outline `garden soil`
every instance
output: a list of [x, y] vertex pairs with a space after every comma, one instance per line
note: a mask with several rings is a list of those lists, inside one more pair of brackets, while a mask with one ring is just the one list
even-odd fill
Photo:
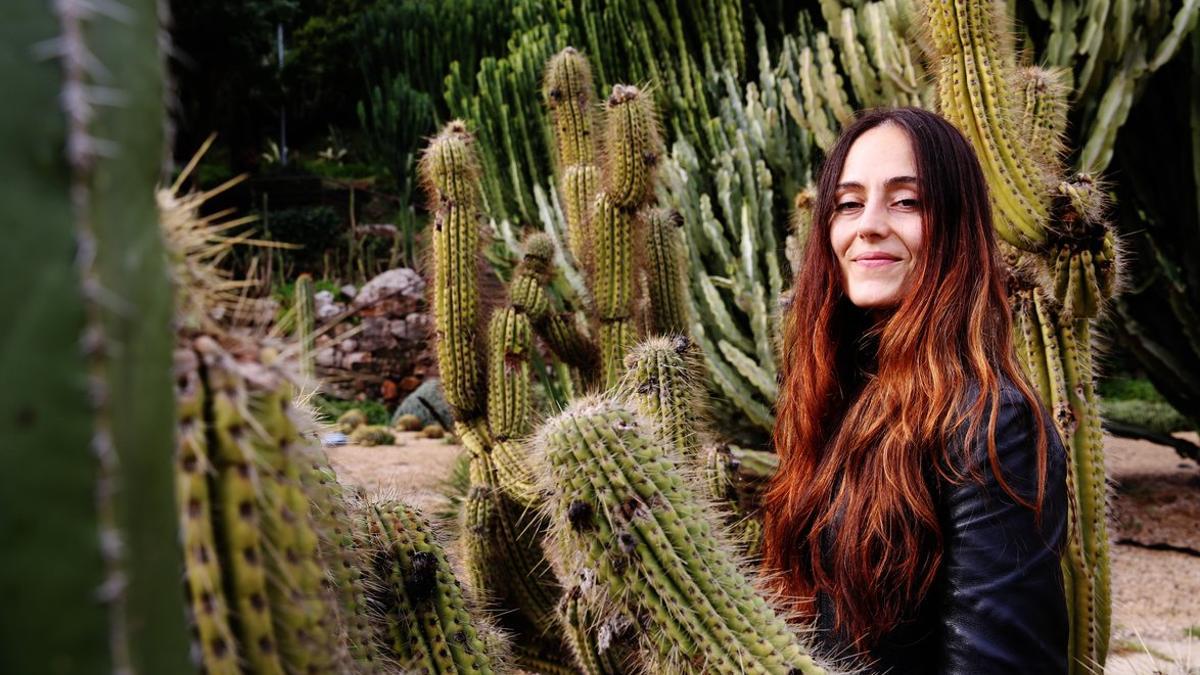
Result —
[[[1114, 543], [1112, 559], [1113, 621], [1112, 655], [1106, 672], [1116, 675], [1184, 674], [1200, 675], [1200, 553], [1200, 466], [1180, 458], [1172, 449], [1147, 442], [1106, 436], [1111, 492], [1111, 530]], [[447, 505], [444, 485], [461, 448], [441, 440], [425, 439], [414, 433], [398, 433], [398, 445], [378, 447], [344, 446], [327, 450], [342, 481], [362, 487], [369, 494], [402, 498], [432, 515]], [[1196, 442], [1196, 434], [1182, 435]]]

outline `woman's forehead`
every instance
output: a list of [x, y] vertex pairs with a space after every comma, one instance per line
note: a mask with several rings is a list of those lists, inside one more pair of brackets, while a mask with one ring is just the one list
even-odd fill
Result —
[[848, 152], [838, 179], [838, 184], [856, 183], [860, 186], [895, 186], [907, 178], [910, 182], [918, 175], [911, 141], [904, 129], [892, 124], [885, 124], [866, 131], [855, 140]]

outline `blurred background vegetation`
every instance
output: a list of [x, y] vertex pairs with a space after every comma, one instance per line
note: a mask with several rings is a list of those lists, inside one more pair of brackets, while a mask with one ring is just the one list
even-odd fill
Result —
[[[670, 154], [660, 199], [684, 214], [692, 264], [696, 329], [715, 371], [717, 406], [743, 413], [752, 432], [769, 428], [775, 369], [767, 334], [768, 316], [791, 277], [783, 251], [794, 196], [812, 180], [829, 128], [835, 131], [846, 110], [883, 103], [924, 103], [921, 67], [885, 72], [884, 62], [919, 61], [919, 48], [907, 41], [905, 2], [742, 0], [509, 0], [172, 0], [175, 161], [180, 166], [215, 132], [217, 140], [194, 175], [208, 189], [242, 174], [250, 177], [210, 201], [210, 208], [259, 214], [258, 234], [301, 247], [273, 250], [254, 264], [269, 294], [286, 299], [293, 278], [311, 272], [320, 288], [337, 289], [399, 266], [420, 267], [425, 212], [413, 174], [425, 138], [451, 117], [465, 117], [480, 140], [486, 205], [495, 239], [488, 257], [503, 278], [522, 230], [551, 228], [558, 212], [539, 77], [546, 57], [569, 44], [584, 50], [595, 65], [598, 94], [619, 81], [652, 85]], [[1163, 433], [1195, 429], [1200, 415], [1200, 230], [1200, 47], [1195, 32], [1195, 2], [1126, 3], [1097, 19], [1087, 0], [1022, 0], [1007, 3], [1034, 62], [1062, 69], [1076, 91], [1069, 116], [1070, 162], [1102, 173], [1126, 247], [1125, 290], [1104, 325], [1108, 343], [1102, 383], [1108, 419]], [[844, 65], [855, 43], [845, 26], [859, 29], [864, 53], [881, 72], [878, 85], [863, 89]], [[249, 252], [228, 263], [249, 268]], [[809, 71], [821, 73], [816, 94]]]

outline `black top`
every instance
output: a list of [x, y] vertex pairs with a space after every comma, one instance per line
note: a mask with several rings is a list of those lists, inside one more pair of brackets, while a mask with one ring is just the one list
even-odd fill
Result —
[[[1060, 437], [1046, 415], [1042, 416], [1049, 443], [1045, 491], [1040, 526], [1031, 510], [1015, 502], [998, 483], [987, 458], [986, 423], [970, 445], [969, 467], [962, 466], [962, 455], [956, 447], [948, 454], [963, 469], [978, 469], [982, 482], [969, 476], [958, 485], [932, 476], [931, 493], [935, 495], [945, 546], [942, 567], [931, 591], [906, 621], [889, 633], [871, 651], [878, 671], [902, 675], [914, 674], [1067, 673], [1068, 619], [1060, 560], [1067, 536], [1066, 454]], [[1036, 429], [1029, 405], [1011, 383], [1004, 380], [996, 428], [996, 447], [1005, 482], [1026, 500], [1035, 501], [1037, 488]], [[832, 604], [827, 595], [818, 594], [818, 648], [829, 656], [846, 656], [846, 647], [832, 633]]]

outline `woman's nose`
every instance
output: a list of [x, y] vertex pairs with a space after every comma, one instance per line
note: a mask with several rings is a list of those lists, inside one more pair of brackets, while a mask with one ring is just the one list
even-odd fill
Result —
[[890, 231], [890, 226], [888, 220], [888, 212], [883, 200], [868, 200], [864, 207], [863, 215], [859, 220], [856, 234], [859, 238], [876, 237], [885, 237]]

